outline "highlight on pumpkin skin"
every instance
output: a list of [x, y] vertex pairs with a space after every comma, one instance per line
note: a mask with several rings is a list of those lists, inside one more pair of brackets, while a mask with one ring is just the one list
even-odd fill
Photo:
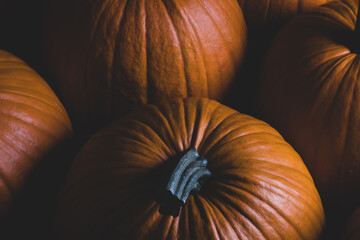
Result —
[[98, 129], [128, 112], [135, 107], [144, 104], [177, 97], [197, 96], [223, 100], [235, 82], [235, 78], [241, 67], [244, 58], [247, 39], [247, 28], [240, 8], [236, 0], [169, 0], [165, 1], [149, 0], [140, 1], [118, 0], [89, 1], [81, 0], [53, 0], [49, 12], [49, 25], [47, 42], [50, 67], [60, 93], [74, 123], [75, 131], [84, 131], [93, 134], [94, 129]]
[[6, 213], [16, 198], [21, 192], [32, 174], [41, 162], [50, 160], [48, 159], [43, 159], [61, 144], [72, 136], [72, 127], [66, 111], [52, 90], [44, 80], [32, 69], [24, 62], [10, 53], [0, 50], [0, 218]]
[[[60, 239], [169, 239], [302, 239], [307, 240], [318, 239], [324, 226], [324, 214], [321, 201], [311, 176], [300, 157], [278, 132], [267, 124], [250, 116], [239, 113], [213, 100], [193, 98], [167, 100], [155, 105], [147, 104], [103, 129], [92, 137], [78, 154], [71, 167], [60, 194], [57, 225]], [[158, 200], [159, 186], [163, 186], [166, 173], [171, 174], [182, 156], [193, 147], [197, 149], [198, 154], [191, 150], [189, 155], [192, 162], [201, 156], [207, 160], [207, 169], [212, 173], [198, 192], [190, 194], [180, 210], [178, 217], [161, 214], [158, 210], [162, 207]]]
[[360, 100], [359, 89], [359, 71], [360, 67], [359, 52], [354, 51], [359, 43], [359, 34], [354, 31], [357, 20], [358, 1], [354, 0], [332, 1], [294, 19], [279, 32], [271, 46], [264, 62], [260, 98], [264, 119], [275, 126], [289, 141], [302, 157], [312, 175], [328, 211], [338, 211], [336, 219], [343, 218], [354, 210], [360, 203], [360, 194], [358, 190], [360, 182], [360, 147], [359, 134], [360, 130], [359, 119]]

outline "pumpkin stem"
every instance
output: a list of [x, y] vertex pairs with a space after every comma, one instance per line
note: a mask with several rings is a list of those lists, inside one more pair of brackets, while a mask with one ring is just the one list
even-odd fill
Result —
[[159, 212], [164, 215], [171, 215], [174, 217], [178, 216], [181, 208], [185, 203], [188, 197], [191, 192], [198, 192], [202, 186], [205, 180], [211, 175], [210, 171], [206, 168], [207, 164], [207, 160], [203, 158], [202, 159], [194, 146], [188, 151], [184, 154], [172, 172], [167, 184], [165, 188], [161, 193], [160, 202], [160, 207]]
[[360, 53], [360, 10], [359, 12], [360, 6], [360, 2], [359, 0], [358, 10], [356, 20], [354, 32], [355, 36], [354, 35], [355, 42], [355, 46], [357, 49], [356, 53]]

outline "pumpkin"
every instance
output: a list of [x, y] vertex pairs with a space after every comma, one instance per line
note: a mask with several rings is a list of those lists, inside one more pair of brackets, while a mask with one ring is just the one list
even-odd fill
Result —
[[359, 232], [360, 226], [360, 208], [357, 208], [356, 210], [349, 219], [345, 230], [345, 235], [344, 239], [349, 240], [356, 240], [360, 239], [360, 230]]
[[309, 10], [330, 0], [237, 0], [243, 12], [248, 30], [248, 39], [247, 52], [242, 69], [238, 78], [243, 80], [235, 82], [233, 89], [228, 95], [225, 104], [247, 114], [254, 115], [258, 114], [257, 109], [257, 103], [259, 84], [259, 77], [260, 67], [267, 50], [273, 38], [282, 26], [294, 17], [301, 13]]
[[[322, 204], [310, 174], [299, 156], [277, 131], [264, 122], [240, 113], [213, 100], [193, 98], [186, 98], [145, 105], [95, 134], [84, 146], [73, 162], [60, 194], [57, 226], [61, 239], [273, 239], [317, 239], [322, 230], [324, 219]], [[198, 189], [189, 194], [189, 189]], [[194, 188], [187, 185], [194, 182]]]
[[358, 189], [360, 181], [360, 88], [358, 83], [360, 79], [359, 73], [360, 65], [357, 45], [359, 41], [354, 29], [356, 20], [357, 2], [351, 0], [328, 3], [298, 17], [282, 29], [276, 37], [269, 51], [263, 67], [260, 102], [265, 119], [276, 127], [300, 154], [312, 175], [321, 195], [323, 200], [331, 205], [336, 204], [340, 209], [353, 208], [360, 200], [360, 193]]
[[221, 100], [230, 88], [243, 59], [246, 40], [246, 27], [241, 10], [236, 0], [210, 1], [171, 0], [167, 1], [132, 1], [118, 0], [114, 1], [54, 0], [48, 8], [47, 51], [51, 69], [61, 96], [74, 124], [75, 131], [90, 130], [91, 132], [127, 112], [135, 106], [175, 97], [200, 96]]
[[251, 27], [249, 28], [255, 27], [281, 25], [297, 15], [301, 12], [307, 11], [314, 7], [325, 3], [331, 0], [237, 0], [242, 9], [247, 23]]
[[0, 50], [0, 162], [0, 217], [3, 217], [16, 197], [21, 192], [23, 187], [32, 173], [48, 154], [64, 141], [72, 136], [72, 129], [70, 121], [64, 108], [52, 90], [42, 78], [23, 61], [6, 51]]

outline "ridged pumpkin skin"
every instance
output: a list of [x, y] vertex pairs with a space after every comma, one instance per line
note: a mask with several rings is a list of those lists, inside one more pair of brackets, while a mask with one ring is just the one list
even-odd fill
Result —
[[303, 159], [313, 177], [320, 194], [325, 201], [342, 202], [341, 207], [348, 207], [360, 201], [360, 193], [358, 189], [360, 182], [360, 81], [359, 71], [360, 67], [359, 55], [351, 51], [351, 41], [353, 34], [357, 10], [357, 2], [343, 0], [331, 2], [295, 19], [281, 30], [272, 44], [265, 62], [262, 76], [261, 104], [265, 115], [264, 119], [274, 125], [297, 151]]
[[106, 0], [87, 1], [89, 0], [53, 0], [49, 10], [50, 20], [47, 43], [49, 59], [58, 87], [76, 127], [85, 128], [87, 124], [93, 129], [120, 116], [136, 105], [174, 97], [201, 96], [221, 100], [234, 82], [234, 76], [242, 63], [247, 35], [245, 22], [240, 8], [235, 0], [148, 0], [136, 1], [118, 0], [114, 1]]
[[356, 240], [360, 239], [360, 207], [356, 209], [356, 210], [350, 218], [347, 224], [347, 226], [345, 230], [344, 237], [345, 240]]
[[[76, 158], [71, 168], [60, 198], [59, 219], [59, 227], [62, 239], [230, 239], [317, 239], [324, 225], [324, 216], [322, 204], [310, 174], [299, 156], [290, 145], [285, 142], [278, 132], [262, 121], [237, 112], [213, 100], [189, 98], [164, 103], [157, 105], [146, 105], [99, 132], [88, 141]], [[161, 215], [157, 201], [157, 191], [165, 173], [166, 165], [177, 156], [187, 150], [194, 145], [199, 153], [208, 160], [208, 168], [212, 174], [198, 194], [190, 195], [177, 218]]]
[[44, 80], [33, 70], [21, 60], [8, 52], [0, 50], [0, 217], [6, 212], [14, 198], [21, 190], [27, 179], [38, 163], [59, 144], [72, 135], [72, 129], [70, 121], [64, 108], [54, 93]]
[[285, 23], [300, 13], [309, 10], [314, 7], [318, 6], [332, 0], [238, 0], [249, 28], [254, 27], [259, 27], [263, 26], [281, 24]]

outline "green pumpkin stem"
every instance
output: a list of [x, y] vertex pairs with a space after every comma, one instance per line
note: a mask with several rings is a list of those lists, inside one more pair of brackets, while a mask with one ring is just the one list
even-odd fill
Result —
[[210, 171], [206, 168], [207, 164], [207, 160], [201, 157], [195, 148], [192, 148], [184, 154], [172, 172], [166, 186], [163, 190], [161, 194], [160, 203], [160, 207], [159, 212], [164, 215], [171, 215], [174, 217], [178, 216], [181, 208], [185, 203], [188, 197], [191, 192], [199, 191], [203, 184], [205, 179], [206, 179], [211, 175]]

